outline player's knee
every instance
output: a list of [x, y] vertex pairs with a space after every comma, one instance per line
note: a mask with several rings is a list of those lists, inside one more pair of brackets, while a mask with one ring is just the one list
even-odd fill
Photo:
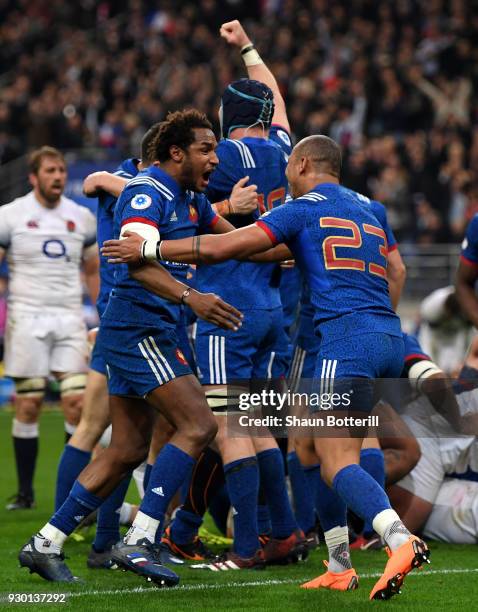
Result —
[[65, 421], [71, 425], [76, 427], [79, 423], [81, 419], [82, 405], [81, 399], [78, 401], [70, 401], [62, 402], [63, 411], [65, 419]]
[[62, 401], [72, 401], [83, 396], [86, 387], [87, 379], [87, 375], [84, 373], [68, 373], [61, 376], [60, 383], [59, 382], [60, 393]]
[[111, 454], [112, 461], [119, 466], [120, 471], [125, 472], [135, 469], [139, 465], [147, 458], [149, 449], [149, 443], [145, 442], [137, 442], [133, 444], [126, 444], [119, 445], [112, 442], [106, 451]]
[[202, 448], [204, 448], [213, 441], [218, 431], [218, 427], [215, 419], [212, 413], [207, 413], [201, 420], [194, 424], [190, 431], [190, 436], [196, 445]]
[[46, 386], [46, 379], [39, 377], [35, 378], [15, 379], [16, 398], [15, 405], [16, 419], [25, 423], [32, 423], [37, 422]]
[[320, 470], [322, 480], [332, 489], [334, 478], [337, 472], [337, 469], [326, 462], [322, 462]]
[[83, 403], [83, 397], [87, 379], [86, 374], [81, 373], [77, 374], [67, 374], [62, 377], [59, 385], [60, 389], [61, 401], [66, 421], [72, 425], [77, 425], [80, 421]]
[[318, 460], [317, 455], [315, 451], [314, 442], [312, 438], [302, 438], [298, 437], [294, 439], [294, 445], [295, 451], [300, 462], [304, 466], [312, 466], [317, 464]]

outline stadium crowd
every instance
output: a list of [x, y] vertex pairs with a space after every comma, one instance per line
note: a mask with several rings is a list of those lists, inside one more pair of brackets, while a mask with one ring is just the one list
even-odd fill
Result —
[[423, 243], [459, 240], [478, 205], [478, 118], [472, 102], [478, 90], [476, 51], [471, 43], [478, 31], [478, 16], [473, 10], [474, 2], [434, 0], [427, 2], [405, 0], [377, 5], [373, 0], [336, 0], [266, 0], [254, 3], [242, 1], [160, 2], [148, 3], [137, 0], [74, 3], [6, 0], [0, 3], [0, 67], [4, 86], [0, 95], [0, 163], [4, 163], [39, 145], [48, 144], [64, 149], [95, 147], [108, 149], [122, 158], [137, 150], [143, 132], [168, 111], [194, 105], [215, 119], [219, 92], [241, 72], [240, 60], [216, 39], [220, 23], [229, 18], [253, 18], [245, 22], [259, 51], [268, 57], [287, 102], [293, 134], [298, 139], [310, 133], [325, 133], [338, 141], [345, 150], [344, 183], [385, 203], [397, 239]]

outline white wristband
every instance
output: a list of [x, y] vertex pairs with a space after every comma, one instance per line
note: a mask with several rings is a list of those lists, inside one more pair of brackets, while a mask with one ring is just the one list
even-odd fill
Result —
[[[259, 65], [264, 63], [256, 49], [254, 47], [247, 52], [241, 53], [243, 61], [246, 67], [250, 66]], [[246, 45], [243, 49], [248, 46], [251, 45]]]
[[143, 258], [148, 261], [156, 261], [156, 251], [157, 241], [155, 240], [146, 240], [143, 245], [142, 252], [143, 250]]

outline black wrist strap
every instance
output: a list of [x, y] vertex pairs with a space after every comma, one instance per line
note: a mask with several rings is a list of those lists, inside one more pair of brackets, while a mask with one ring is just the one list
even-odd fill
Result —
[[248, 45], [241, 50], [241, 55], [244, 55], [256, 47], [253, 46], [255, 45], [251, 43], [251, 44]]

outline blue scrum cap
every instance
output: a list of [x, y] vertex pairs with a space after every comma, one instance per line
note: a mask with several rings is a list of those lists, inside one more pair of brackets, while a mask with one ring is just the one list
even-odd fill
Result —
[[227, 86], [222, 96], [220, 114], [222, 137], [227, 138], [233, 129], [241, 127], [245, 128], [260, 125], [265, 129], [269, 129], [271, 124], [274, 111], [274, 107], [273, 92], [268, 86], [261, 82], [254, 80], [245, 78], [233, 82]]

